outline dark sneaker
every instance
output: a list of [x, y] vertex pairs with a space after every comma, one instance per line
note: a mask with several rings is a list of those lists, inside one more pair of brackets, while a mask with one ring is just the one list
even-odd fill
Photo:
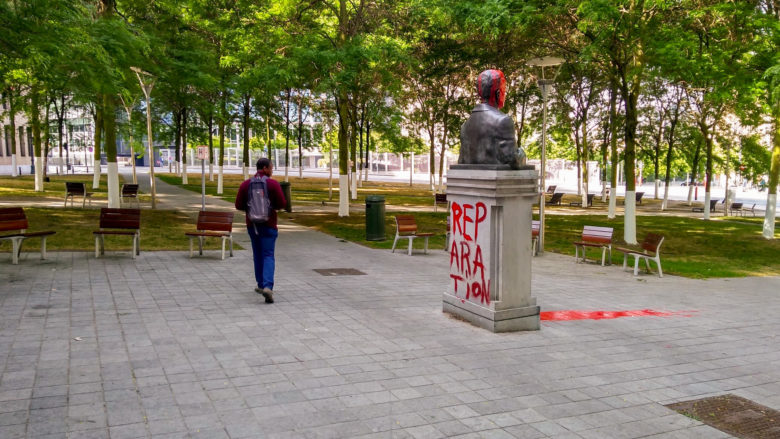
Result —
[[259, 287], [256, 287], [254, 290], [256, 293], [261, 294], [263, 293], [263, 289]]
[[265, 287], [267, 288], [263, 288], [261, 293], [262, 295], [265, 299], [265, 303], [271, 304], [274, 303], [273, 295], [273, 291], [269, 288]]

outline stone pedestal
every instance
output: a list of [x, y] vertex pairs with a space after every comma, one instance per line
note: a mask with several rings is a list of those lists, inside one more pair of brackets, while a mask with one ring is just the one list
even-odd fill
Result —
[[539, 329], [539, 307], [531, 293], [531, 235], [532, 205], [538, 198], [538, 173], [534, 170], [494, 170], [453, 168], [448, 173], [447, 196], [450, 201], [450, 280], [448, 289], [443, 296], [443, 311], [453, 314], [493, 332], [504, 332]]

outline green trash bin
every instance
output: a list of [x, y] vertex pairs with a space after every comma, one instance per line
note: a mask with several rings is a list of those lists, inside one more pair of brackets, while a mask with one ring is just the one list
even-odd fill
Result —
[[366, 196], [366, 240], [371, 241], [382, 241], [386, 239], [385, 234], [385, 196]]
[[285, 209], [288, 212], [292, 212], [291, 188], [291, 183], [283, 181], [280, 184], [282, 190], [286, 201], [287, 203]]

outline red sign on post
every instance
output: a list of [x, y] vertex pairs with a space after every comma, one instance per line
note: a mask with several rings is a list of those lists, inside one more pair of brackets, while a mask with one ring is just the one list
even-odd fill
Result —
[[202, 145], [197, 147], [197, 158], [200, 160], [204, 160], [208, 159], [209, 155], [208, 147], [206, 146], [202, 146]]

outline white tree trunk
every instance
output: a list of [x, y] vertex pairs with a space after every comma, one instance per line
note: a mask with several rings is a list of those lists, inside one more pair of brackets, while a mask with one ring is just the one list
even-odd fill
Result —
[[187, 165], [187, 163], [182, 162], [182, 184], [188, 184]]
[[777, 194], [773, 194], [769, 193], [767, 197], [766, 211], [764, 220], [763, 229], [762, 233], [764, 238], [769, 239], [774, 239], [775, 229]]
[[35, 156], [34, 159], [34, 166], [35, 170], [34, 185], [36, 192], [43, 192], [43, 157], [39, 157]]
[[627, 190], [625, 194], [624, 232], [624, 241], [628, 244], [637, 244], [636, 233], [636, 202], [635, 191], [631, 191]]
[[658, 179], [656, 179], [654, 184], [655, 188], [654, 195], [654, 199], [658, 199], [659, 197], [659, 191], [660, 187]]
[[689, 183], [688, 190], [687, 204], [690, 206], [692, 204], [693, 198], [694, 185], [690, 185], [690, 181]]
[[303, 166], [302, 165], [302, 161], [298, 168], [299, 179], [301, 179], [303, 178], [302, 173]]
[[605, 180], [602, 184], [601, 193], [602, 202], [606, 202], [607, 200], [607, 187], [606, 182]]
[[609, 199], [608, 218], [613, 220], [616, 216], [616, 207], [617, 187], [611, 187], [609, 195]]
[[663, 211], [667, 208], [668, 202], [669, 187], [669, 183], [668, 180], [665, 184], [664, 189], [664, 194], [663, 201], [661, 207], [661, 211]]
[[218, 174], [217, 193], [218, 195], [222, 195], [223, 191], [223, 167], [221, 164], [218, 168]]
[[[703, 219], [705, 220], [709, 220], [710, 218], [710, 210], [709, 208], [710, 204], [711, 194], [709, 191], [705, 193], [704, 203], [703, 214]], [[726, 208], [728, 207], [727, 205]]]
[[357, 180], [359, 176], [354, 172], [350, 175], [351, 197], [352, 201], [357, 199]]
[[117, 162], [107, 162], [107, 176], [108, 198], [108, 208], [121, 208], [121, 203], [119, 189], [119, 183], [118, 166]]
[[214, 176], [213, 163], [209, 162], [209, 181], [214, 181]]
[[348, 175], [344, 174], [339, 174], [339, 209], [338, 216], [341, 217], [349, 216], [349, 179]]
[[95, 162], [93, 159], [93, 183], [92, 188], [94, 189], [98, 189], [99, 187], [100, 178], [101, 172], [101, 166], [99, 161]]
[[15, 177], [19, 176], [18, 169], [17, 161], [17, 157], [15, 153], [14, 155], [11, 156], [12, 165], [12, 171], [11, 176]]
[[[581, 196], [582, 207], [587, 208], [588, 204], [587, 200], [589, 191], [588, 182], [586, 179], [582, 179], [582, 188], [581, 192], [582, 198]], [[583, 172], [587, 172], [587, 166], [586, 164], [585, 171]]]
[[242, 171], [243, 179], [246, 180], [250, 177], [247, 176], [249, 175], [248, 166], [244, 165]]

